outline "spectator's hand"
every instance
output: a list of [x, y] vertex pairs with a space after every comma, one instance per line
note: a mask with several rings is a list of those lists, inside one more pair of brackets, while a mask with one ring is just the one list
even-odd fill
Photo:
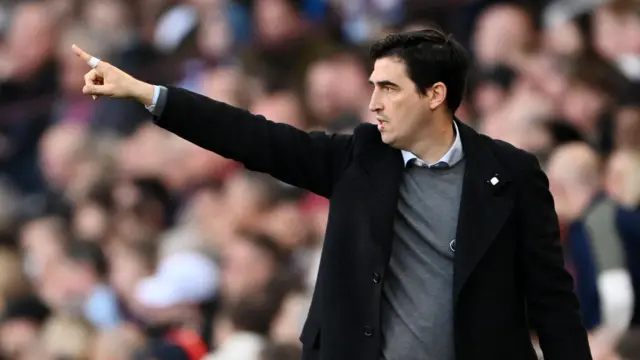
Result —
[[[93, 65], [93, 69], [88, 72], [85, 76], [85, 85], [82, 90], [84, 94], [93, 95], [94, 99], [98, 96], [106, 96], [116, 98], [133, 98], [146, 105], [151, 105], [153, 101], [154, 89], [153, 85], [148, 84], [137, 79], [105, 61], [99, 60], [90, 55], [75, 45], [72, 48], [76, 55], [86, 62], [89, 66]], [[98, 61], [96, 65], [90, 63]]]

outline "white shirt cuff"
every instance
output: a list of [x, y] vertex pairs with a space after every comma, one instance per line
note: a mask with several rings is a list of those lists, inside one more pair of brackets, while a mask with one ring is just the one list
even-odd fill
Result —
[[145, 106], [148, 111], [153, 112], [157, 104], [159, 96], [160, 96], [160, 87], [156, 85], [155, 87], [154, 85], [154, 94], [152, 104], [148, 106]]

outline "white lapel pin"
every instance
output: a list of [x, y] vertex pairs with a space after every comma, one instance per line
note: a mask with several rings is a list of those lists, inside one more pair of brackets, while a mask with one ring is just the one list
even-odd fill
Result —
[[497, 177], [493, 177], [490, 179], [490, 183], [495, 186], [495, 185], [499, 183], [499, 181]]

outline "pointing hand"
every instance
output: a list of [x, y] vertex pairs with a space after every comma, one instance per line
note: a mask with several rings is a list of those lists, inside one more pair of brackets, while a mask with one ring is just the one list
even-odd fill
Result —
[[151, 105], [153, 101], [154, 87], [133, 77], [120, 69], [108, 63], [90, 55], [74, 44], [72, 48], [76, 55], [88, 64], [92, 69], [85, 76], [85, 85], [82, 90], [84, 94], [91, 95], [96, 99], [99, 96], [106, 96], [114, 98], [133, 98], [146, 105]]

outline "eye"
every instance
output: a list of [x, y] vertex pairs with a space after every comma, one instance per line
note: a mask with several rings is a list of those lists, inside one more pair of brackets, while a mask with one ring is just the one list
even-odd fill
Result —
[[383, 87], [383, 91], [389, 93], [394, 92], [395, 90], [394, 88], [387, 86], [385, 87]]

